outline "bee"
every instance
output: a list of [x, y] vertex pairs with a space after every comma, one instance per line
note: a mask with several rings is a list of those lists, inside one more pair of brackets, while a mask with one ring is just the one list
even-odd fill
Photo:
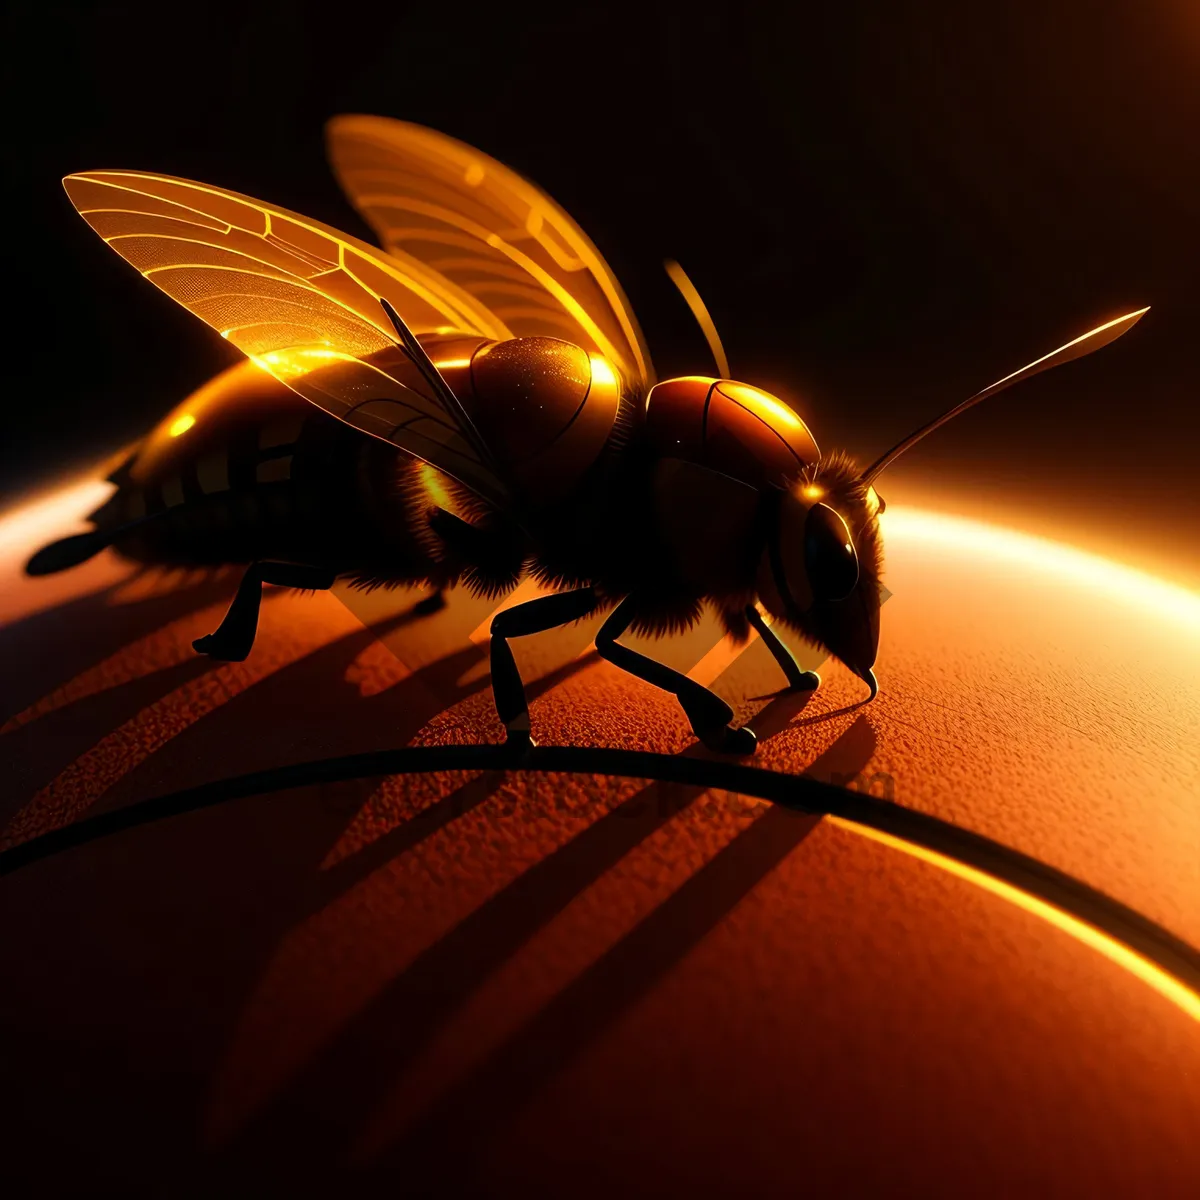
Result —
[[604, 612], [595, 647], [607, 661], [676, 696], [697, 738], [716, 751], [751, 754], [756, 738], [715, 692], [620, 642], [626, 631], [662, 637], [685, 630], [711, 605], [734, 638], [762, 637], [792, 689], [816, 688], [819, 676], [801, 669], [772, 625], [780, 623], [843, 662], [876, 696], [882, 561], [877, 476], [926, 434], [992, 394], [1116, 339], [1139, 319], [1145, 308], [1106, 323], [995, 383], [911, 434], [864, 470], [844, 452], [822, 453], [802, 417], [764, 390], [730, 379], [723, 349], [703, 303], [677, 263], [667, 266], [705, 333], [720, 373], [656, 381], [640, 327], [610, 267], [576, 223], [538, 187], [471, 146], [415, 124], [368, 116], [341, 116], [327, 125], [329, 158], [345, 193], [379, 237], [383, 251], [309, 218], [215, 187], [152, 173], [98, 170], [66, 177], [66, 194], [90, 226], [144, 276], [243, 351], [249, 360], [213, 380], [166, 417], [110, 476], [116, 491], [90, 518], [93, 529], [45, 546], [26, 566], [34, 576], [70, 567], [107, 547], [142, 563], [247, 565], [226, 617], [195, 649], [220, 660], [242, 660], [252, 650], [263, 584], [325, 590], [341, 577], [363, 587], [425, 584], [430, 611], [459, 582], [487, 596], [503, 596], [530, 574], [548, 594], [500, 612], [490, 623], [491, 682], [496, 709], [514, 751], [533, 745], [525, 690], [508, 642]]

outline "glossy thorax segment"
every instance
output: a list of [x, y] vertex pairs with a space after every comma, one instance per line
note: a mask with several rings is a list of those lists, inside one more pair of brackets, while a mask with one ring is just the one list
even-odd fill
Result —
[[436, 336], [420, 338], [433, 362], [471, 417], [494, 459], [499, 473], [524, 503], [535, 508], [563, 499], [600, 455], [616, 422], [621, 390], [615, 373], [606, 360], [566, 341], [547, 337], [519, 338], [496, 342], [476, 337]]
[[650, 390], [643, 428], [647, 446], [658, 460], [654, 480], [654, 517], [664, 545], [671, 548], [677, 569], [685, 582], [710, 595], [735, 590], [753, 575], [762, 541], [762, 490], [784, 487], [819, 460], [819, 450], [805, 423], [781, 401], [758, 389], [733, 381], [694, 376], [667, 380]]
[[655, 386], [647, 398], [645, 424], [647, 438], [660, 457], [674, 457], [718, 471], [755, 488], [771, 484], [779, 486], [819, 459], [818, 447], [804, 422], [786, 404], [762, 391], [740, 382], [697, 376], [670, 379]]

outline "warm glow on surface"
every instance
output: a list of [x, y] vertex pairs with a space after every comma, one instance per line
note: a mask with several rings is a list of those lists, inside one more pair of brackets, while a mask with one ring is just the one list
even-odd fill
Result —
[[434, 362], [434, 366], [439, 370], [469, 367], [471, 359], [464, 357], [451, 359]]
[[592, 381], [607, 386], [614, 386], [617, 382], [616, 376], [612, 367], [605, 358], [597, 355], [590, 356]]
[[196, 419], [194, 415], [190, 414], [183, 414], [170, 424], [168, 431], [169, 436], [178, 437], [193, 427], [196, 423]]
[[812, 484], [805, 486], [802, 490], [802, 495], [807, 499], [816, 501], [825, 495], [825, 490], [818, 485]]
[[1200, 1022], [1200, 996], [1167, 972], [1095, 927], [1040, 899], [991, 875], [953, 859], [878, 830], [832, 815], [824, 819], [840, 829], [868, 838], [939, 868], [999, 897], [1041, 919], [1099, 953], [1149, 986], [1195, 1021]]
[[15, 550], [22, 553], [35, 548], [38, 544], [76, 531], [84, 521], [86, 513], [102, 504], [113, 492], [113, 485], [101, 480], [89, 479], [62, 488], [44, 496], [36, 498], [0, 516], [0, 554]]
[[1061, 543], [969, 519], [909, 508], [890, 508], [880, 518], [886, 542], [920, 542], [932, 544], [991, 563], [1011, 562], [1060, 576], [1123, 601], [1144, 607], [1180, 623], [1200, 635], [1200, 594], [1144, 572]]
[[737, 401], [750, 411], [769, 423], [773, 419], [793, 428], [802, 427], [802, 422], [794, 412], [780, 401], [748, 385], [738, 383], [724, 382], [720, 390]]

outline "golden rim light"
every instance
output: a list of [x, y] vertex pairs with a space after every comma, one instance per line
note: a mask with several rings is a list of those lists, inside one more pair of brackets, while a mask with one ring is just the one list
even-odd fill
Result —
[[1099, 928], [1044, 900], [991, 874], [945, 855], [866, 825], [834, 815], [826, 815], [824, 819], [838, 828], [884, 845], [942, 870], [991, 894], [1040, 919], [1098, 953], [1154, 990], [1194, 1021], [1200, 1024], [1200, 994], [1176, 977]]
[[1073, 582], [1118, 601], [1142, 606], [1200, 636], [1200, 593], [1108, 558], [1063, 543], [976, 520], [915, 508], [890, 506], [880, 518], [885, 537], [929, 543], [948, 550], [1002, 562], [1011, 562], [1066, 577]]

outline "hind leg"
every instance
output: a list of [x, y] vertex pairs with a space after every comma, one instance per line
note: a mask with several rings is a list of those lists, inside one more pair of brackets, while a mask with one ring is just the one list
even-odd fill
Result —
[[196, 651], [224, 661], [243, 661], [249, 654], [256, 636], [261, 599], [262, 585], [269, 584], [305, 590], [326, 590], [333, 585], [337, 573], [328, 569], [290, 563], [260, 562], [249, 565], [243, 577], [231, 605], [220, 625], [213, 633], [195, 640], [192, 645]]

